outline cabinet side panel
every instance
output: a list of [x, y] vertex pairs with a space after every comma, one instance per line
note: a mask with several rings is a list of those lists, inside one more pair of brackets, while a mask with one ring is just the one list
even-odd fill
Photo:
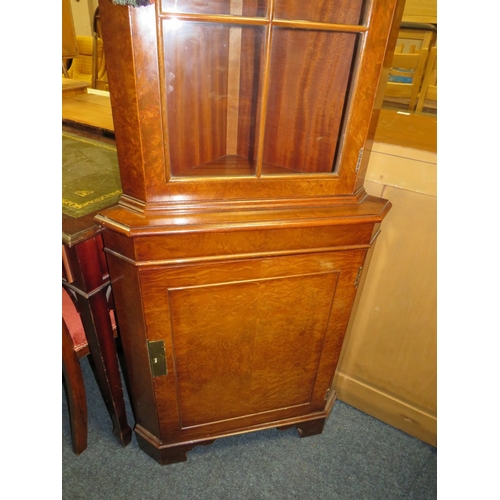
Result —
[[159, 179], [165, 180], [165, 165], [161, 119], [160, 92], [159, 86], [157, 33], [155, 27], [155, 11], [153, 5], [137, 9], [114, 5], [109, 1], [100, 1], [99, 4], [109, 85], [114, 127], [123, 193], [133, 198], [144, 201], [149, 198]]
[[316, 392], [315, 396], [317, 400], [331, 387], [337, 364], [339, 360], [353, 305], [357, 295], [357, 284], [367, 254], [367, 250], [343, 251], [341, 259], [337, 266], [341, 271], [334, 300], [331, 307], [328, 329], [329, 333], [325, 338], [320, 363], [318, 367], [318, 375], [315, 388]]
[[137, 83], [135, 77], [134, 66], [130, 63], [133, 59], [133, 44], [128, 13], [126, 9], [120, 8], [107, 1], [101, 2], [99, 7], [102, 26], [104, 49], [106, 56], [106, 65], [110, 90], [110, 100], [113, 112], [113, 120], [119, 164], [121, 171], [121, 181], [123, 192], [128, 195], [138, 199], [146, 200], [144, 174], [142, 168], [141, 141], [140, 134], [131, 132], [131, 130], [140, 130], [140, 122], [137, 110]]
[[126, 363], [127, 378], [130, 386], [131, 395], [136, 423], [154, 435], [159, 436], [159, 428], [153, 383], [151, 377], [146, 335], [142, 309], [142, 302], [139, 284], [135, 267], [109, 253], [107, 257], [117, 316], [118, 326]]

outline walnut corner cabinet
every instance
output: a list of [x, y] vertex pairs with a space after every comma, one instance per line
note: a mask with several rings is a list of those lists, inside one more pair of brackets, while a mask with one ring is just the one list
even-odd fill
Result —
[[390, 202], [366, 194], [363, 183], [367, 160], [362, 153], [369, 138], [379, 83], [387, 65], [387, 57], [403, 11], [399, 0], [152, 0], [122, 2], [99, 0], [100, 10], [123, 195], [116, 206], [103, 210], [95, 219], [102, 227], [136, 422], [135, 431], [140, 447], [163, 465], [186, 460], [189, 449], [226, 436], [272, 428], [296, 427], [302, 437], [320, 433], [335, 401], [332, 382], [360, 279]]

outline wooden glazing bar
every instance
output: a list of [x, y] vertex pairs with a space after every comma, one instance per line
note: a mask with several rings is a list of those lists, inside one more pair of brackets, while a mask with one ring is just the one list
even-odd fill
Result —
[[269, 20], [265, 18], [261, 18], [241, 16], [219, 15], [194, 14], [188, 13], [164, 13], [159, 15], [159, 18], [163, 20], [170, 20], [174, 19], [180, 21], [190, 21], [210, 23], [216, 23], [245, 25], [264, 26], [269, 24]]
[[[227, 129], [226, 135], [227, 139], [226, 155], [235, 155], [237, 151], [238, 134], [239, 108], [240, 76], [240, 71], [241, 37], [242, 39], [241, 27], [234, 27], [230, 29], [229, 40], [229, 55], [228, 78], [228, 82]], [[231, 15], [241, 15], [243, 7], [242, 0], [231, 3]]]
[[367, 31], [368, 27], [360, 25], [349, 25], [325, 23], [319, 22], [295, 20], [273, 20], [273, 26], [275, 27], [299, 29], [329, 31], [360, 33]]
[[370, 27], [370, 21], [372, 13], [373, 5], [375, 1], [376, 0], [367, 0], [365, 5], [363, 9], [362, 22], [360, 23], [368, 28]]
[[[271, 71], [270, 64], [272, 45], [272, 27], [270, 23], [266, 29], [266, 36], [264, 54], [264, 72], [261, 93], [261, 100], [259, 112], [260, 114], [260, 119], [258, 123], [256, 154], [256, 177], [260, 178], [262, 174], [262, 169], [264, 149], [265, 131], [265, 126], [267, 111], [267, 104], [269, 91], [270, 73]], [[274, 1], [270, 0], [268, 4], [268, 17], [272, 22], [274, 14]]]
[[359, 25], [350, 25], [326, 23], [300, 20], [278, 20], [270, 18], [260, 18], [240, 16], [195, 14], [183, 13], [167, 14], [163, 13], [160, 18], [166, 20], [175, 19], [179, 21], [192, 21], [210, 23], [216, 23], [233, 24], [255, 26], [264, 26], [268, 25], [272, 22], [273, 26], [286, 28], [331, 31], [348, 32], [361, 33], [367, 31], [367, 26]]

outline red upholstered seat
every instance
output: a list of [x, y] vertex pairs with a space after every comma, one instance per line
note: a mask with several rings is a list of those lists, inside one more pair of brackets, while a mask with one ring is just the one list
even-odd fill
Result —
[[[62, 314], [74, 344], [74, 349], [78, 356], [81, 357], [88, 354], [88, 347], [87, 340], [82, 322], [79, 314], [73, 301], [68, 292], [65, 288], [62, 288]], [[116, 337], [116, 323], [113, 309], [110, 311], [110, 316], [112, 327]]]
[[62, 288], [62, 314], [74, 344], [74, 349], [77, 353], [87, 347], [87, 341], [83, 325], [79, 314], [69, 294], [65, 288]]

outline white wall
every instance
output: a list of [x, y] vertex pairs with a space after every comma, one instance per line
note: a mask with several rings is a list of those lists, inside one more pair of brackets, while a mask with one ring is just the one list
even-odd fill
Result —
[[71, 0], [71, 5], [74, 22], [75, 30], [77, 36], [92, 36], [92, 20], [95, 9], [98, 5], [98, 0]]

